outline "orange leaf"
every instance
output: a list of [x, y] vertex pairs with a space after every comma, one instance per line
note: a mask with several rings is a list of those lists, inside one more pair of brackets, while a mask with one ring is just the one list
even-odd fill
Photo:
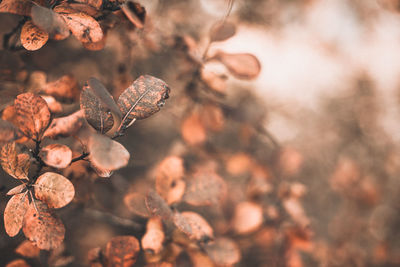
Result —
[[51, 172], [46, 172], [39, 177], [34, 185], [36, 198], [43, 201], [51, 208], [60, 208], [66, 205], [71, 202], [74, 197], [75, 192], [73, 184], [67, 179], [63, 176], [59, 174]]
[[146, 228], [146, 232], [144, 236], [143, 236], [141, 240], [142, 248], [145, 252], [150, 252], [150, 254], [158, 254], [162, 251], [163, 247], [163, 243], [165, 239], [165, 235], [163, 229], [161, 218], [157, 217], [153, 217], [148, 220]]
[[40, 140], [44, 131], [46, 130], [50, 123], [51, 114], [47, 105], [44, 99], [32, 93], [25, 93], [17, 96], [17, 98], [14, 103], [17, 114], [17, 119], [20, 129], [26, 136], [35, 138], [36, 140]]
[[139, 193], [132, 193], [125, 195], [124, 200], [125, 205], [127, 206], [129, 210], [135, 214], [145, 218], [150, 216], [149, 210], [147, 208], [145, 200], [145, 197]]
[[241, 254], [239, 249], [236, 243], [232, 240], [228, 238], [219, 238], [214, 242], [206, 245], [205, 249], [207, 253], [213, 262], [218, 265], [225, 266], [230, 266], [236, 264], [241, 259]]
[[133, 236], [116, 236], [111, 239], [107, 244], [106, 249], [107, 266], [112, 267], [116, 266], [127, 267], [132, 266], [136, 261], [138, 254], [140, 250], [140, 246], [138, 240]]
[[261, 65], [258, 59], [254, 55], [246, 53], [231, 54], [220, 51], [210, 59], [218, 60], [223, 63], [232, 74], [237, 78], [242, 79], [246, 79], [248, 80], [256, 78], [259, 74], [261, 70]]
[[72, 33], [80, 42], [85, 43], [99, 42], [103, 37], [103, 33], [101, 28], [98, 22], [92, 17], [84, 13], [73, 13], [69, 14], [61, 14]]
[[32, 2], [27, 0], [2, 0], [0, 4], [0, 13], [9, 13], [26, 16], [30, 16], [31, 6], [32, 8]]
[[18, 130], [13, 124], [7, 121], [3, 120], [0, 119], [0, 143], [4, 142], [8, 142], [16, 140], [20, 137], [20, 134]]
[[28, 240], [24, 240], [15, 250], [15, 252], [20, 255], [29, 258], [38, 258], [40, 253], [40, 249], [34, 245], [33, 244], [33, 243]]
[[43, 92], [50, 95], [54, 96], [55, 98], [63, 100], [64, 99], [75, 99], [78, 95], [79, 91], [78, 84], [77, 80], [71, 75], [65, 75], [60, 78], [52, 82], [47, 83], [42, 89]]
[[5, 267], [30, 267], [30, 266], [25, 260], [21, 259], [18, 259], [14, 260], [8, 263]]
[[83, 123], [84, 113], [83, 109], [78, 111], [68, 116], [54, 119], [48, 128], [45, 132], [43, 136], [48, 137], [52, 139], [56, 139], [60, 137], [66, 137], [72, 135], [74, 135], [81, 127]]
[[44, 162], [48, 165], [55, 168], [59, 168], [60, 169], [65, 168], [70, 164], [72, 157], [72, 152], [70, 148], [68, 146], [59, 144], [50, 144], [41, 149], [40, 154], [41, 157]]
[[168, 220], [172, 219], [173, 213], [171, 209], [167, 204], [164, 199], [163, 199], [155, 192], [151, 190], [152, 191], [149, 191], [145, 199], [147, 208], [152, 215], [158, 216], [162, 218], [163, 219]]
[[22, 185], [19, 185], [13, 188], [7, 192], [7, 195], [14, 195], [22, 193], [26, 189], [26, 185], [24, 184], [20, 184]]
[[26, 237], [35, 245], [39, 248], [44, 250], [48, 250], [53, 249], [57, 247], [61, 244], [64, 239], [65, 231], [64, 225], [63, 225], [61, 220], [54, 215], [49, 209], [45, 203], [35, 199], [35, 204], [32, 202], [29, 206], [24, 218], [23, 225], [23, 231]]
[[210, 36], [210, 42], [214, 42], [223, 41], [228, 39], [235, 35], [236, 31], [236, 26], [232, 23], [225, 21], [221, 21], [223, 22], [218, 22], [212, 26], [212, 27], [209, 34]]
[[235, 208], [234, 216], [232, 221], [233, 227], [236, 233], [242, 234], [246, 234], [254, 231], [258, 229], [262, 225], [263, 221], [263, 210], [261, 205], [255, 203], [249, 202], [240, 202]]
[[145, 20], [146, 15], [146, 11], [145, 8], [138, 3], [131, 1], [128, 0], [122, 7], [123, 12], [133, 25], [139, 29], [143, 29]]
[[[174, 222], [178, 229], [179, 229], [189, 236], [189, 238], [198, 241], [206, 242], [213, 238], [213, 230], [206, 220], [201, 216], [194, 212], [188, 211], [186, 212], [182, 212], [178, 217], [178, 212], [174, 216]], [[185, 224], [187, 224], [191, 227], [185, 227]]]
[[37, 26], [31, 21], [27, 21], [22, 28], [20, 38], [22, 46], [26, 49], [32, 51], [40, 49], [41, 47], [45, 45], [49, 38], [49, 37], [48, 33]]
[[41, 29], [48, 33], [51, 38], [58, 40], [62, 40], [66, 38], [71, 34], [65, 22], [61, 16], [50, 9], [37, 5], [33, 5], [31, 11], [31, 15], [33, 23]]
[[29, 205], [28, 197], [27, 194], [19, 194], [12, 196], [8, 202], [4, 211], [4, 221], [5, 229], [7, 234], [12, 237], [17, 235], [23, 225], [23, 219], [25, 215]]
[[210, 70], [208, 70], [204, 68], [202, 68], [201, 73], [201, 78], [204, 83], [217, 94], [222, 94], [222, 95], [226, 93], [227, 84], [226, 83], [227, 76], [221, 75], [219, 75]]
[[193, 113], [184, 119], [182, 124], [181, 127], [181, 133], [183, 138], [185, 142], [191, 145], [197, 145], [201, 144], [205, 142], [207, 137], [205, 128], [198, 113], [197, 112], [193, 112]]
[[28, 173], [30, 165], [30, 155], [21, 152], [20, 147], [14, 142], [8, 143], [2, 147], [0, 156], [1, 166], [8, 174], [17, 179], [28, 179]]

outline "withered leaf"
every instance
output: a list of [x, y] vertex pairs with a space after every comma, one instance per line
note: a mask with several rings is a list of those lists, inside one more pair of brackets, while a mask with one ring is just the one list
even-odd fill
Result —
[[48, 137], [52, 139], [56, 139], [60, 137], [66, 137], [72, 135], [74, 135], [81, 127], [83, 123], [84, 115], [84, 110], [80, 110], [68, 116], [54, 119], [48, 128], [45, 132], [43, 136]]
[[37, 26], [31, 21], [26, 21], [21, 30], [20, 40], [22, 45], [25, 49], [33, 51], [36, 50], [40, 49], [43, 45], [45, 45], [49, 38], [49, 37], [48, 33]]
[[226, 197], [227, 193], [227, 187], [226, 183], [219, 175], [214, 172], [202, 171], [198, 171], [193, 174], [192, 178], [187, 180], [187, 185], [185, 193], [183, 197], [184, 201], [194, 206], [198, 206], [218, 204]]
[[5, 267], [30, 267], [30, 266], [25, 260], [21, 259], [17, 259], [15, 260], [14, 260], [8, 263], [7, 264]]
[[51, 172], [46, 172], [39, 177], [34, 185], [35, 193], [36, 198], [46, 203], [49, 208], [59, 208], [63, 207], [72, 201], [74, 197], [75, 192], [73, 184], [69, 180], [63, 176], [59, 174]]
[[145, 200], [147, 208], [152, 215], [158, 216], [162, 218], [163, 219], [168, 220], [172, 219], [173, 215], [173, 213], [171, 209], [165, 201], [165, 200], [154, 191], [150, 190], [148, 193]]
[[103, 33], [101, 28], [98, 22], [92, 17], [84, 13], [72, 13], [70, 14], [61, 14], [72, 33], [79, 41], [83, 43], [96, 42], [100, 41], [103, 37]]
[[111, 267], [128, 267], [132, 266], [136, 261], [140, 248], [139, 241], [133, 236], [116, 236], [109, 241], [106, 246], [106, 251], [105, 255], [107, 259], [107, 266]]
[[110, 111], [95, 94], [92, 89], [89, 85], [83, 87], [81, 94], [80, 101], [80, 108], [84, 111], [85, 117], [88, 123], [94, 128], [102, 133], [106, 133], [112, 128], [114, 124], [114, 120], [111, 112]]
[[113, 173], [113, 170], [106, 169], [94, 164], [95, 163], [91, 162], [90, 163], [91, 168], [95, 171], [97, 175], [101, 177], [106, 178], [110, 177]]
[[19, 135], [21, 135], [16, 127], [11, 123], [7, 121], [0, 119], [0, 143], [13, 141], [16, 140], [22, 136]]
[[181, 133], [184, 140], [184, 141], [190, 145], [199, 145], [205, 142], [207, 137], [205, 127], [202, 121], [198, 112], [194, 112], [191, 114], [183, 120], [181, 127]]
[[41, 29], [48, 33], [51, 36], [49, 37], [57, 40], [61, 40], [66, 38], [71, 34], [65, 22], [61, 16], [50, 9], [37, 5], [33, 5], [31, 11], [31, 15], [33, 23]]
[[49, 109], [45, 100], [39, 96], [32, 93], [25, 93], [17, 96], [17, 98], [14, 103], [15, 108], [17, 113], [17, 120], [20, 129], [26, 136], [34, 138], [37, 140], [40, 140], [44, 132], [50, 124], [51, 115]]
[[97, 9], [100, 9], [101, 8], [103, 4], [103, 0], [76, 0], [76, 2], [86, 4], [93, 7]]
[[70, 164], [72, 157], [72, 152], [70, 148], [68, 146], [60, 144], [51, 144], [42, 148], [39, 155], [41, 156], [43, 161], [48, 165], [55, 168], [65, 168]]
[[225, 21], [220, 22], [220, 21], [216, 23], [215, 23], [211, 29], [209, 34], [210, 36], [210, 42], [214, 42], [223, 41], [228, 39], [235, 35], [236, 31], [236, 26], [232, 23]]
[[8, 143], [2, 147], [0, 156], [1, 166], [8, 174], [17, 179], [28, 179], [28, 173], [30, 165], [30, 154], [22, 153], [20, 147], [14, 142], [11, 143]]
[[107, 36], [105, 32], [104, 31], [103, 37], [100, 41], [96, 42], [84, 43], [82, 43], [83, 47], [87, 49], [87, 50], [94, 51], [99, 51], [103, 49], [105, 47], [107, 38], [105, 37]]
[[158, 194], [166, 200], [168, 204], [171, 204], [180, 201], [184, 193], [185, 189], [185, 183], [182, 179], [184, 175], [184, 171], [183, 160], [179, 157], [171, 156], [164, 159], [158, 166], [156, 172], [156, 190]]
[[262, 225], [263, 219], [263, 211], [262, 206], [256, 203], [250, 202], [241, 202], [235, 207], [234, 216], [232, 222], [232, 226], [235, 232], [242, 234], [246, 234], [254, 231], [258, 229]]
[[64, 99], [68, 99], [72, 100], [77, 98], [79, 92], [78, 83], [76, 79], [71, 75], [65, 75], [60, 78], [52, 82], [47, 83], [46, 85], [42, 87], [42, 92], [54, 96], [55, 98], [63, 100]]
[[124, 201], [125, 204], [131, 212], [142, 217], [148, 217], [151, 215], [148, 209], [147, 208], [145, 198], [142, 194], [138, 193], [130, 193], [126, 195], [125, 194]]
[[19, 185], [13, 188], [7, 192], [7, 195], [14, 195], [19, 194], [25, 191], [26, 187], [26, 185], [24, 184], [20, 184], [22, 185]]
[[40, 249], [34, 245], [31, 241], [27, 240], [24, 240], [15, 250], [15, 252], [18, 254], [28, 258], [35, 258], [39, 257], [40, 251]]
[[39, 248], [44, 250], [48, 250], [53, 249], [59, 246], [62, 242], [64, 240], [65, 230], [64, 226], [61, 220], [54, 214], [51, 211], [45, 203], [36, 199], [34, 205], [33, 201], [29, 206], [24, 218], [23, 225], [23, 231], [26, 237], [35, 245]]
[[207, 87], [217, 94], [222, 95], [226, 93], [226, 91], [227, 83], [226, 85], [227, 76], [223, 75], [219, 75], [211, 71], [204, 68], [201, 71], [201, 78], [203, 82], [207, 85]]
[[53, 96], [46, 95], [42, 95], [44, 96], [41, 96], [46, 102], [49, 109], [52, 114], [55, 114], [63, 112], [63, 108], [64, 109], [61, 103], [56, 100]]
[[146, 16], [146, 11], [144, 7], [138, 3], [129, 0], [125, 2], [126, 3], [122, 6], [122, 10], [126, 16], [130, 21], [133, 25], [139, 29], [143, 28]]
[[7, 234], [12, 237], [17, 235], [23, 225], [23, 219], [28, 208], [29, 204], [28, 196], [24, 193], [25, 194], [19, 194], [12, 196], [8, 202], [4, 211], [4, 221], [5, 229]]
[[30, 16], [31, 6], [32, 8], [32, 3], [31, 1], [23, 0], [2, 0], [0, 4], [0, 13], [9, 13], [26, 16]]
[[206, 220], [201, 216], [197, 213], [189, 211], [185, 211], [187, 212], [182, 212], [180, 215], [188, 225], [189, 223], [191, 231], [187, 231], [188, 228], [182, 225], [183, 220], [181, 219], [176, 219], [179, 217], [174, 216], [174, 220], [175, 224], [180, 230], [184, 232], [188, 235], [190, 239], [193, 239], [197, 241], [201, 241], [206, 242], [213, 238], [213, 230]]
[[256, 78], [259, 74], [261, 70], [261, 65], [258, 59], [254, 55], [247, 53], [232, 53], [232, 54], [219, 51], [210, 59], [218, 60], [225, 65], [228, 70], [238, 79], [244, 79], [248, 80]]
[[89, 5], [80, 3], [68, 2], [63, 2], [56, 6], [55, 6], [53, 10], [61, 15], [62, 14], [67, 14], [84, 13], [92, 17], [97, 17], [102, 14], [99, 10]]
[[122, 120], [123, 129], [126, 129], [134, 119], [144, 119], [159, 111], [161, 107], [165, 104], [165, 101], [169, 96], [170, 89], [164, 81], [149, 75], [141, 76], [119, 96], [118, 102], [121, 112], [124, 116]]
[[205, 249], [207, 253], [214, 263], [220, 266], [231, 266], [240, 261], [241, 255], [240, 251], [237, 244], [232, 240], [228, 238], [219, 238], [215, 240], [215, 242], [206, 245]]
[[90, 153], [89, 158], [92, 163], [97, 166], [110, 171], [119, 169], [127, 165], [130, 157], [130, 153], [126, 150], [124, 146], [106, 136], [99, 134], [95, 133], [90, 136], [88, 147]]
[[162, 251], [163, 247], [163, 243], [165, 239], [165, 234], [164, 234], [162, 221], [160, 217], [153, 217], [148, 220], [146, 228], [146, 232], [144, 236], [143, 236], [141, 240], [142, 248], [145, 252], [149, 252], [152, 254], [158, 254]]

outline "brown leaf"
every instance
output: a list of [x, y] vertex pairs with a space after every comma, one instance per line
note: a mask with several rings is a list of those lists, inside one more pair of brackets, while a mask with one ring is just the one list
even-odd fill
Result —
[[166, 200], [168, 204], [171, 204], [180, 201], [184, 193], [185, 189], [185, 183], [182, 179], [184, 175], [184, 171], [183, 160], [179, 157], [171, 156], [164, 159], [158, 166], [156, 172], [156, 190], [158, 194]]
[[106, 246], [106, 253], [105, 253], [107, 260], [107, 266], [111, 267], [128, 267], [132, 266], [136, 261], [138, 254], [140, 250], [140, 246], [138, 240], [133, 236], [116, 236], [109, 241]]
[[81, 110], [84, 110], [85, 117], [88, 123], [94, 128], [102, 133], [106, 133], [112, 128], [114, 124], [114, 120], [112, 115], [110, 111], [95, 94], [90, 86], [86, 85], [83, 89], [81, 93], [80, 102], [80, 106]]
[[41, 149], [40, 154], [39, 154], [44, 162], [48, 165], [55, 168], [59, 168], [60, 169], [65, 168], [70, 164], [72, 157], [72, 152], [70, 148], [68, 146], [59, 144], [50, 144]]
[[228, 39], [235, 35], [236, 31], [236, 26], [232, 23], [225, 21], [220, 22], [220, 21], [216, 23], [212, 26], [212, 27], [209, 34], [210, 38], [210, 42], [214, 42], [223, 41]]
[[76, 2], [86, 4], [93, 7], [97, 9], [100, 9], [101, 8], [103, 4], [103, 0], [76, 0]]
[[107, 38], [106, 39], [106, 34], [104, 30], [103, 29], [104, 35], [103, 33], [103, 38], [99, 41], [98, 42], [82, 43], [83, 47], [91, 51], [99, 51], [101, 50], [105, 47]]
[[246, 53], [238, 53], [232, 54], [219, 51], [211, 59], [218, 60], [224, 64], [227, 68], [236, 78], [241, 79], [246, 79], [248, 80], [256, 78], [259, 74], [261, 70], [261, 65], [258, 59], [254, 55]]
[[71, 75], [65, 75], [60, 78], [59, 79], [52, 82], [47, 83], [46, 85], [42, 87], [42, 92], [53, 96], [58, 99], [65, 100], [63, 99], [68, 99], [72, 100], [77, 98], [79, 92], [78, 83], [76, 79]]
[[145, 198], [142, 194], [138, 193], [130, 193], [126, 195], [125, 194], [124, 201], [125, 205], [127, 206], [129, 210], [135, 214], [146, 218], [150, 216], [151, 215], [148, 209], [147, 208]]
[[61, 244], [64, 239], [65, 231], [64, 225], [63, 225], [61, 220], [57, 217], [51, 211], [43, 201], [36, 200], [30, 204], [28, 209], [25, 215], [23, 223], [23, 231], [26, 237], [35, 245], [39, 248], [44, 250], [48, 250], [53, 249], [57, 247]]
[[230, 266], [235, 264], [240, 261], [241, 255], [240, 250], [235, 242], [231, 239], [222, 237], [215, 240], [215, 242], [206, 245], [205, 249], [207, 253], [214, 263], [218, 265], [225, 266]]
[[4, 211], [4, 221], [5, 229], [7, 234], [12, 237], [17, 235], [23, 225], [23, 219], [28, 208], [29, 202], [27, 194], [19, 194], [12, 196], [8, 202]]
[[160, 197], [157, 193], [151, 190], [148, 193], [145, 200], [147, 208], [152, 215], [158, 216], [166, 220], [171, 220], [173, 216], [173, 213], [171, 209], [165, 201], [165, 200]]
[[24, 184], [20, 184], [22, 185], [19, 185], [13, 188], [7, 192], [7, 195], [14, 195], [19, 194], [25, 191], [26, 187], [26, 185]]
[[184, 201], [194, 206], [213, 205], [218, 204], [226, 197], [227, 193], [227, 186], [225, 181], [217, 174], [213, 172], [198, 171], [194, 173], [192, 178], [187, 180], [187, 185], [185, 193], [183, 197]]
[[41, 29], [49, 34], [51, 38], [58, 40], [62, 40], [66, 38], [71, 34], [64, 20], [61, 16], [50, 9], [37, 5], [33, 5], [31, 11], [31, 15], [33, 23]]
[[256, 230], [262, 225], [263, 221], [263, 211], [262, 206], [256, 203], [250, 202], [241, 202], [235, 207], [234, 216], [232, 222], [232, 226], [236, 233], [241, 234], [247, 234]]
[[222, 131], [225, 123], [225, 120], [224, 115], [222, 110], [219, 106], [211, 104], [207, 104], [203, 106], [200, 115], [201, 113], [201, 119], [202, 123], [206, 129], [216, 132]]
[[94, 164], [95, 163], [91, 162], [90, 163], [91, 168], [95, 171], [97, 175], [101, 177], [106, 178], [110, 177], [113, 173], [113, 170], [106, 169]]
[[191, 145], [199, 145], [205, 142], [207, 137], [205, 128], [199, 114], [197, 112], [193, 112], [193, 113], [184, 119], [181, 126], [181, 133], [183, 138], [185, 142]]
[[201, 78], [204, 83], [211, 89], [218, 94], [222, 94], [222, 95], [226, 93], [227, 83], [226, 85], [227, 76], [223, 75], [219, 75], [210, 70], [208, 70], [204, 68], [202, 68], [201, 73]]
[[103, 37], [103, 33], [101, 28], [98, 22], [92, 17], [84, 13], [73, 13], [69, 14], [61, 14], [72, 33], [80, 42], [85, 43], [89, 43], [96, 42], [100, 41]]
[[44, 96], [42, 95], [41, 97], [45, 100], [47, 105], [49, 109], [52, 114], [55, 114], [63, 112], [63, 108], [64, 109], [61, 103], [57, 101], [54, 97], [46, 95]]
[[165, 104], [165, 99], [169, 98], [170, 89], [164, 81], [149, 75], [141, 76], [119, 96], [118, 102], [121, 112], [124, 116], [122, 120], [123, 130], [130, 126], [130, 123], [135, 119], [144, 119], [159, 111], [161, 107]]
[[30, 16], [31, 6], [32, 8], [32, 3], [31, 1], [23, 0], [2, 0], [0, 4], [0, 13], [10, 13], [25, 16]]
[[16, 127], [11, 123], [7, 121], [0, 119], [0, 143], [13, 141], [16, 140], [22, 136], [19, 135], [21, 135]]
[[5, 267], [30, 267], [30, 266], [25, 260], [21, 259], [17, 259], [15, 260], [14, 260], [8, 263], [7, 264]]
[[146, 16], [146, 12], [145, 8], [141, 5], [139, 3], [128, 0], [125, 3], [122, 7], [122, 11], [133, 25], [139, 29], [142, 29], [144, 26]]
[[46, 203], [49, 208], [60, 208], [66, 205], [71, 202], [74, 197], [75, 192], [73, 184], [67, 179], [63, 176], [59, 174], [51, 172], [46, 172], [39, 177], [34, 185], [36, 198]]
[[31, 21], [27, 21], [22, 28], [20, 38], [22, 46], [26, 49], [32, 51], [40, 49], [41, 47], [45, 45], [49, 38], [49, 37], [48, 33], [37, 26]]
[[146, 228], [146, 232], [144, 236], [143, 236], [141, 240], [142, 248], [145, 252], [150, 252], [150, 254], [159, 254], [163, 249], [163, 243], [165, 239], [165, 235], [163, 229], [163, 225], [160, 217], [153, 217], [148, 220]]
[[28, 240], [24, 240], [15, 250], [15, 252], [20, 255], [29, 258], [38, 258], [40, 253], [40, 249], [31, 242]]
[[48, 137], [52, 139], [56, 139], [60, 137], [66, 137], [72, 135], [74, 135], [81, 127], [83, 123], [84, 115], [84, 110], [80, 110], [68, 116], [54, 119], [48, 128], [45, 132], [43, 136]]
[[[182, 212], [179, 216], [177, 212], [174, 216], [174, 222], [178, 229], [179, 229], [189, 236], [189, 238], [194, 240], [203, 242], [207, 242], [211, 239], [213, 239], [213, 230], [206, 220], [201, 216], [194, 212], [188, 211], [186, 212]], [[187, 224], [191, 227], [187, 227], [186, 225]]]
[[51, 115], [48, 107], [44, 99], [32, 93], [26, 93], [18, 95], [18, 96], [14, 103], [17, 114], [17, 119], [20, 129], [26, 136], [34, 138], [37, 140], [40, 140], [44, 131], [46, 130], [50, 123]]
[[30, 165], [30, 155], [28, 154], [22, 153], [20, 147], [14, 142], [8, 143], [2, 147], [0, 156], [1, 166], [8, 174], [17, 179], [28, 179], [28, 173]]
[[97, 166], [107, 170], [116, 170], [125, 166], [128, 164], [130, 156], [129, 152], [126, 150], [124, 146], [106, 136], [100, 134], [94, 133], [90, 138], [89, 142], [88, 147], [90, 153], [89, 158], [92, 163]]
[[84, 13], [92, 17], [97, 17], [101, 15], [101, 12], [92, 6], [80, 3], [76, 3], [62, 2], [62, 3], [54, 7], [53, 11], [54, 11], [60, 14], [60, 15], [65, 14]]

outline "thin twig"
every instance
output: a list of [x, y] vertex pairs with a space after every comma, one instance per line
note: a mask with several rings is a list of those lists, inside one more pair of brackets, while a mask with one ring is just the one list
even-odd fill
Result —
[[79, 156], [75, 158], [72, 159], [70, 163], [70, 165], [75, 162], [80, 160], [84, 160], [89, 154], [90, 153], [85, 152], [83, 153]]

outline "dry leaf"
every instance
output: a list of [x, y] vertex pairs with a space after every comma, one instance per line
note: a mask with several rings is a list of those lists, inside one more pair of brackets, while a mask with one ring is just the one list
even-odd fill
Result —
[[29, 202], [27, 194], [19, 194], [12, 196], [8, 202], [4, 211], [4, 223], [5, 229], [7, 234], [12, 237], [17, 235], [23, 225], [23, 219], [29, 206]]
[[171, 220], [173, 216], [173, 213], [171, 209], [165, 201], [165, 200], [155, 192], [151, 190], [148, 193], [145, 200], [147, 208], [152, 215], [158, 216], [165, 220]]
[[219, 204], [223, 200], [224, 200], [227, 194], [227, 187], [226, 183], [219, 175], [214, 172], [197, 171], [197, 172], [193, 174], [192, 178], [187, 180], [187, 185], [185, 193], [183, 197], [184, 201], [194, 206], [213, 205]]
[[33, 243], [28, 240], [26, 240], [22, 242], [15, 250], [16, 253], [24, 257], [31, 258], [38, 258], [40, 253], [40, 249], [33, 244]]
[[227, 84], [226, 83], [227, 77], [224, 75], [219, 75], [210, 70], [208, 70], [204, 68], [202, 68], [201, 73], [201, 78], [204, 83], [211, 89], [217, 93], [222, 95], [226, 93]]
[[104, 35], [103, 33], [103, 38], [99, 41], [98, 42], [82, 43], [83, 47], [91, 51], [99, 51], [103, 49], [105, 47], [107, 38], [106, 32], [103, 29]]
[[202, 107], [201, 114], [201, 119], [202, 123], [206, 129], [216, 132], [223, 130], [225, 122], [224, 115], [222, 110], [219, 106], [211, 104], [207, 104]]
[[226, 161], [226, 169], [228, 173], [234, 176], [242, 175], [247, 173], [251, 171], [252, 165], [252, 159], [248, 154], [244, 153], [237, 153], [233, 155]]
[[49, 109], [44, 99], [32, 93], [26, 93], [18, 95], [18, 96], [14, 103], [17, 114], [17, 119], [20, 129], [26, 136], [34, 138], [37, 140], [40, 140], [44, 131], [46, 130], [49, 125], [51, 116]]
[[164, 81], [149, 75], [141, 76], [129, 87], [121, 94], [118, 100], [118, 104], [123, 115], [122, 123], [125, 129], [130, 126], [130, 123], [135, 119], [144, 119], [159, 111], [161, 107], [165, 104], [165, 101], [169, 96], [170, 89]]
[[69, 14], [61, 14], [72, 33], [80, 42], [85, 43], [99, 42], [103, 37], [103, 33], [101, 28], [98, 22], [92, 17], [84, 13], [73, 13]]
[[46, 172], [39, 177], [34, 185], [36, 198], [46, 203], [49, 208], [60, 208], [66, 205], [71, 202], [74, 197], [75, 192], [73, 184], [67, 179], [63, 176], [59, 174], [51, 172]]
[[144, 7], [138, 3], [129, 0], [125, 2], [126, 3], [122, 6], [122, 10], [126, 16], [130, 21], [133, 25], [139, 29], [142, 29], [144, 26], [144, 24], [146, 16], [146, 11]]
[[142, 194], [138, 193], [129, 193], [131, 194], [127, 194], [124, 198], [124, 202], [128, 209], [135, 214], [146, 218], [150, 216], [149, 210], [147, 208], [145, 198]]
[[39, 154], [44, 162], [48, 165], [55, 168], [59, 168], [60, 169], [65, 168], [70, 164], [72, 157], [72, 152], [70, 148], [68, 146], [60, 144], [50, 144], [41, 149], [40, 154]]
[[83, 88], [81, 93], [80, 102], [80, 106], [81, 110], [84, 110], [85, 117], [89, 124], [98, 131], [102, 133], [106, 133], [112, 128], [114, 124], [114, 120], [112, 115], [109, 109], [104, 104], [96, 95], [91, 87], [88, 85]]
[[51, 38], [58, 40], [62, 40], [66, 38], [71, 34], [65, 22], [61, 16], [50, 9], [37, 5], [33, 5], [31, 11], [31, 15], [33, 23], [41, 29], [48, 33]]
[[54, 97], [46, 95], [44, 96], [42, 95], [41, 97], [45, 100], [49, 109], [52, 114], [55, 114], [63, 112], [63, 108], [64, 109], [61, 103], [57, 101]]
[[14, 195], [19, 194], [25, 191], [26, 187], [26, 185], [24, 184], [20, 184], [22, 185], [19, 185], [13, 188], [7, 192], [7, 195]]
[[109, 137], [94, 133], [90, 138], [88, 148], [90, 153], [89, 158], [92, 163], [97, 166], [103, 169], [110, 170], [116, 170], [123, 167], [127, 165], [129, 161], [130, 155], [123, 145], [109, 138]]
[[178, 222], [182, 222], [182, 220], [176, 220], [177, 217], [175, 215], [174, 220], [175, 224], [178, 228], [179, 229], [184, 232], [188, 235], [190, 239], [194, 239], [194, 240], [203, 242], [207, 242], [212, 239], [213, 239], [213, 230], [206, 220], [201, 216], [195, 212], [187, 211], [186, 212], [182, 212], [181, 215], [186, 222], [186, 223], [190, 225], [191, 232], [187, 232], [184, 230], [188, 227], [182, 227], [182, 225]]
[[93, 7], [97, 9], [101, 9], [101, 8], [103, 4], [103, 0], [76, 0], [76, 2], [86, 4]]
[[54, 7], [56, 8], [52, 9], [61, 15], [64, 14], [69, 14], [84, 13], [92, 17], [97, 17], [101, 15], [101, 13], [95, 8], [86, 4], [70, 2], [64, 2]]
[[65, 75], [55, 81], [48, 83], [42, 87], [41, 91], [45, 93], [53, 96], [57, 98], [62, 100], [65, 99], [75, 99], [78, 95], [79, 89], [77, 80], [71, 75]]
[[53, 249], [57, 247], [61, 244], [64, 239], [65, 231], [64, 225], [63, 225], [61, 220], [52, 213], [44, 202], [36, 200], [30, 204], [28, 209], [25, 215], [23, 223], [23, 231], [26, 237], [35, 245], [39, 248], [44, 250], [48, 250]]
[[240, 261], [241, 255], [240, 251], [236, 243], [232, 240], [228, 238], [218, 238], [212, 243], [206, 245], [205, 249], [207, 253], [213, 262], [218, 265], [225, 266], [229, 266], [235, 264]]
[[153, 255], [155, 254], [159, 254], [163, 249], [163, 243], [165, 239], [165, 235], [163, 229], [163, 225], [160, 217], [153, 217], [148, 220], [146, 228], [146, 232], [142, 238], [141, 240], [142, 248], [145, 252], [151, 252], [149, 253]]
[[133, 265], [136, 261], [138, 254], [140, 250], [140, 246], [138, 240], [133, 236], [115, 236], [107, 243], [106, 250], [107, 266], [111, 267], [129, 267]]
[[200, 116], [197, 112], [193, 112], [192, 114], [184, 119], [181, 126], [181, 132], [182, 136], [186, 143], [190, 144], [191, 145], [197, 145], [201, 144], [205, 142], [207, 137], [205, 128], [201, 120]]
[[263, 210], [261, 205], [251, 202], [241, 202], [235, 207], [234, 216], [232, 220], [232, 226], [236, 233], [241, 234], [247, 234], [256, 230], [262, 225], [263, 221]]
[[32, 5], [32, 1], [22, 0], [2, 0], [0, 4], [0, 13], [10, 13], [25, 16], [30, 16], [31, 9]]
[[8, 174], [17, 179], [28, 179], [28, 173], [30, 165], [30, 154], [21, 153], [21, 150], [18, 145], [14, 142], [8, 143], [2, 147], [0, 157], [1, 165], [4, 171], [6, 171]]
[[168, 204], [175, 203], [180, 201], [184, 193], [185, 189], [185, 183], [182, 179], [184, 175], [184, 171], [183, 160], [179, 157], [171, 156], [166, 158], [161, 162], [157, 168], [156, 173], [156, 190], [158, 194], [166, 200]]
[[210, 31], [209, 35], [210, 37], [210, 42], [214, 42], [223, 41], [228, 39], [235, 35], [236, 31], [236, 26], [232, 23], [225, 21], [221, 21], [223, 22], [218, 22], [214, 24]]
[[30, 266], [25, 260], [21, 259], [15, 259], [17, 260], [13, 260], [13, 261], [8, 263], [5, 267], [30, 267]]
[[5, 120], [1, 120], [0, 118], [0, 143], [13, 141], [18, 139], [19, 137], [20, 139], [20, 134], [17, 128], [11, 123]]
[[213, 59], [218, 60], [224, 64], [227, 68], [236, 78], [243, 79], [252, 79], [256, 78], [259, 74], [261, 70], [261, 65], [258, 59], [254, 55], [246, 53], [231, 54], [220, 51], [209, 60]]
[[90, 162], [90, 166], [96, 173], [99, 177], [107, 178], [111, 176], [113, 174], [113, 170], [106, 169], [94, 164], [93, 162]]
[[80, 110], [68, 116], [54, 119], [48, 128], [45, 132], [43, 136], [48, 137], [52, 139], [56, 139], [60, 137], [66, 137], [72, 135], [74, 135], [81, 127], [83, 123], [84, 114], [84, 110]]
[[43, 45], [45, 45], [49, 38], [49, 37], [48, 33], [37, 26], [31, 21], [27, 21], [22, 28], [20, 38], [22, 46], [26, 49], [32, 51], [40, 49]]

